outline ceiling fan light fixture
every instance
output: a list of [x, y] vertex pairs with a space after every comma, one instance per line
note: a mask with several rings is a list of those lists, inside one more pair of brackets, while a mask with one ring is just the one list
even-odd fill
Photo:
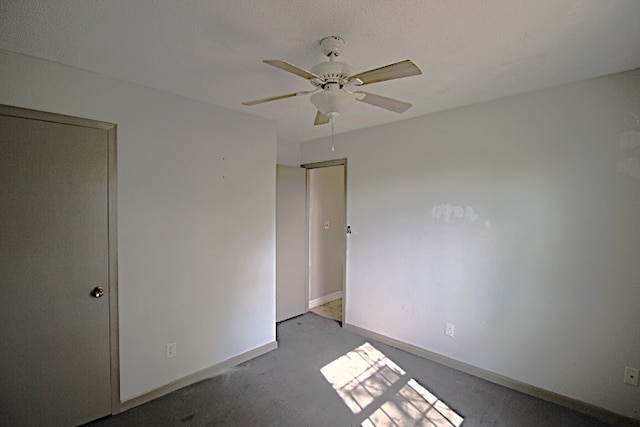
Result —
[[319, 112], [329, 117], [334, 118], [346, 110], [355, 100], [355, 95], [340, 89], [336, 83], [335, 85], [329, 85], [323, 90], [312, 95], [310, 100]]

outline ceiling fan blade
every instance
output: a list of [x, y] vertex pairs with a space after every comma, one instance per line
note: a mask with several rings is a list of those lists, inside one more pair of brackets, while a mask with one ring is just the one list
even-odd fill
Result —
[[291, 97], [294, 97], [300, 94], [300, 92], [296, 92], [294, 93], [293, 93], [282, 95], [266, 98], [261, 99], [252, 101], [242, 102], [242, 105], [248, 106], [252, 106], [255, 105], [272, 101], [274, 101]]
[[361, 81], [363, 85], [412, 76], [422, 74], [422, 72], [418, 66], [411, 60], [407, 59], [407, 60], [385, 66], [357, 74], [350, 77], [349, 80], [353, 80], [357, 79]]
[[272, 101], [283, 99], [291, 97], [305, 95], [309, 94], [314, 93], [320, 90], [320, 87], [312, 90], [306, 91], [301, 91], [293, 93], [282, 95], [251, 101], [241, 103], [246, 106], [251, 106]]
[[309, 80], [314, 79], [322, 80], [321, 77], [307, 70], [301, 68], [287, 61], [281, 60], [263, 60], [264, 63], [289, 72]]
[[325, 115], [319, 111], [318, 110], [315, 118], [314, 125], [321, 125], [326, 124], [330, 122], [330, 117]]
[[360, 94], [364, 94], [364, 97], [356, 97], [356, 100], [378, 107], [379, 107], [398, 113], [402, 113], [409, 109], [412, 105], [412, 104], [386, 97], [366, 92], [361, 91], [357, 91], [353, 93]]

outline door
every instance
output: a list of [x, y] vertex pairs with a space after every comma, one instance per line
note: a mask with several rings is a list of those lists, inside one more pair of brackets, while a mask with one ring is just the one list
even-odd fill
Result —
[[110, 321], [111, 277], [109, 241], [109, 130], [74, 123], [71, 118], [65, 118], [66, 123], [51, 121], [63, 116], [46, 115], [46, 121], [33, 112], [24, 117], [17, 108], [3, 107], [0, 117], [0, 327], [3, 349], [0, 353], [0, 397], [3, 423], [7, 425], [35, 426], [78, 425], [112, 413], [112, 395]]
[[306, 272], [305, 265], [306, 239], [305, 235], [306, 225], [305, 215], [306, 205], [305, 170], [299, 167], [277, 165], [276, 203], [276, 321], [281, 321], [307, 312]]

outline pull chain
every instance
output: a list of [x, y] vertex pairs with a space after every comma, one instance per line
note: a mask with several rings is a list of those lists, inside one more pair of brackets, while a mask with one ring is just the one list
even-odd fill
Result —
[[331, 124], [331, 150], [332, 152], [335, 151], [334, 142], [334, 118], [332, 117], [330, 118]]

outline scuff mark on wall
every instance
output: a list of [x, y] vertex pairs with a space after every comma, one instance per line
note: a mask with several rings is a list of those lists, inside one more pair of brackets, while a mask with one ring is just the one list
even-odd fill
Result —
[[480, 217], [471, 206], [456, 206], [449, 204], [443, 204], [434, 206], [433, 206], [431, 213], [432, 217], [447, 223], [455, 222], [459, 222], [465, 219], [468, 219], [474, 222]]

